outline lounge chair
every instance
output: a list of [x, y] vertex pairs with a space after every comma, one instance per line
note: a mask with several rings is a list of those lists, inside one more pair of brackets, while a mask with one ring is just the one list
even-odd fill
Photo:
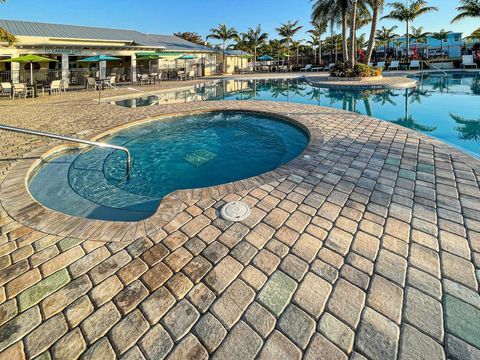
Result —
[[150, 79], [148, 74], [141, 74], [140, 79], [140, 85], [147, 85], [151, 83]]
[[60, 82], [60, 90], [64, 92], [65, 94], [66, 92], [66, 90], [68, 86], [68, 81], [65, 79], [61, 79]]
[[26, 86], [26, 84], [20, 83], [16, 84], [14, 84], [13, 89], [13, 97], [14, 99], [16, 94], [20, 98], [23, 94], [25, 99], [28, 95], [33, 96], [33, 89]]
[[417, 69], [421, 69], [421, 64], [419, 60], [412, 60], [410, 63], [409, 68], [410, 70], [415, 68]]
[[110, 88], [115, 88], [116, 80], [116, 75], [112, 75], [106, 78], [105, 83], [106, 85], [112, 87]]
[[469, 67], [467, 66], [478, 68], [478, 66], [474, 61], [473, 55], [462, 55], [462, 60], [461, 67], [464, 68]]
[[312, 67], [311, 70], [313, 73], [314, 71], [317, 72], [324, 70], [324, 67], [322, 66], [318, 66], [316, 67]]
[[391, 62], [388, 68], [390, 70], [396, 69], [397, 70], [399, 69], [400, 65], [399, 61], [396, 60]]
[[300, 72], [305, 72], [312, 71], [312, 66], [314, 65], [310, 64], [307, 64], [306, 66], [300, 69]]
[[12, 95], [12, 87], [11, 83], [7, 82], [4, 82], [0, 83], [0, 95], [2, 96], [6, 96], [11, 97]]
[[377, 63], [377, 67], [383, 69], [385, 68], [385, 63], [386, 62], [382, 61]]

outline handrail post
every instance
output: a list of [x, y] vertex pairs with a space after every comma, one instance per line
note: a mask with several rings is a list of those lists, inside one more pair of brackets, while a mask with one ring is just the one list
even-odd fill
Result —
[[131, 166], [131, 155], [129, 150], [125, 147], [111, 144], [92, 141], [73, 138], [68, 136], [58, 135], [40, 131], [14, 127], [0, 124], [0, 130], [10, 131], [20, 133], [28, 134], [32, 135], [45, 137], [71, 142], [79, 143], [92, 146], [96, 146], [100, 147], [109, 148], [125, 152], [127, 160], [126, 165], [126, 178], [128, 179], [130, 174]]

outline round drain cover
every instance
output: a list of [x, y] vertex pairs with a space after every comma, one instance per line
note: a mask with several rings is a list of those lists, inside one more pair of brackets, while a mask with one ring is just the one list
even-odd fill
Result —
[[251, 211], [247, 204], [239, 201], [234, 201], [226, 204], [222, 207], [221, 211], [221, 215], [225, 220], [232, 221], [239, 221], [243, 220], [249, 216]]

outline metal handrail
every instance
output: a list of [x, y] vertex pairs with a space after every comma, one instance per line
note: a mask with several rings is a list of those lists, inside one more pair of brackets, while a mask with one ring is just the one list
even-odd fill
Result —
[[127, 158], [126, 165], [126, 177], [128, 178], [130, 173], [131, 165], [131, 155], [128, 149], [124, 147], [110, 144], [92, 141], [79, 139], [74, 138], [60, 135], [53, 134], [45, 132], [20, 128], [4, 125], [0, 125], [0, 130], [12, 131], [13, 132], [22, 133], [62, 140], [65, 141], [78, 143], [105, 148], [109, 148], [122, 151], [126, 154]]

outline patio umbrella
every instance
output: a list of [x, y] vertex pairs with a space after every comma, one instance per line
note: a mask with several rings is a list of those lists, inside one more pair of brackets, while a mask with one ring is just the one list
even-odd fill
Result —
[[180, 59], [185, 60], [185, 74], [187, 71], [187, 60], [196, 59], [197, 57], [197, 56], [190, 54], [185, 54], [181, 56], [176, 59]]
[[[79, 63], [99, 63], [103, 61], [112, 61], [123, 60], [120, 58], [114, 57], [107, 55], [96, 55], [98, 56], [93, 56], [78, 60], [76, 61]], [[98, 86], [99, 92], [99, 102], [100, 104], [101, 94], [101, 86]]]
[[149, 72], [150, 74], [151, 64], [150, 60], [157, 60], [161, 58], [161, 56], [157, 54], [143, 54], [145, 55], [140, 55], [136, 57], [137, 61], [140, 60], [144, 60], [148, 61], [149, 67]]
[[58, 60], [53, 59], [36, 55], [30, 54], [31, 55], [26, 55], [15, 58], [13, 58], [2, 60], [0, 62], [8, 62], [13, 63], [11, 62], [24, 63], [30, 63], [30, 84], [33, 85], [33, 64], [34, 62], [41, 63], [54, 62], [58, 62]]
[[273, 57], [270, 56], [265, 54], [266, 55], [260, 55], [262, 56], [258, 57], [258, 60], [263, 61], [269, 61], [273, 60]]

